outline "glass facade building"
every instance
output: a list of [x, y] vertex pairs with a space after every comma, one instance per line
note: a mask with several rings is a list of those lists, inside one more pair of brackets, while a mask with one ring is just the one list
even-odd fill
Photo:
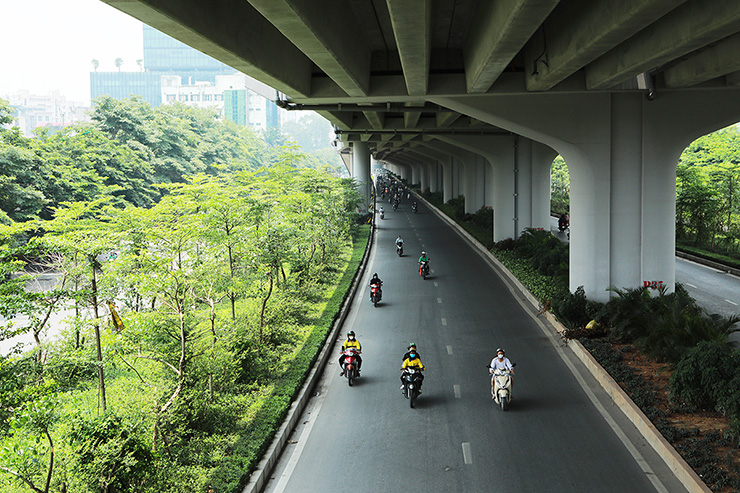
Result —
[[140, 96], [153, 106], [159, 106], [161, 103], [161, 74], [148, 72], [90, 72], [91, 101], [94, 103], [95, 99], [103, 95], [107, 95], [117, 99], [123, 99], [135, 95]]
[[161, 75], [177, 75], [182, 79], [182, 83], [189, 85], [200, 81], [215, 84], [215, 75], [237, 74], [236, 70], [194, 49], [147, 25], [143, 25], [143, 72], [90, 72], [91, 101], [102, 95], [108, 95], [119, 100], [134, 95], [140, 96], [155, 107], [162, 104]]

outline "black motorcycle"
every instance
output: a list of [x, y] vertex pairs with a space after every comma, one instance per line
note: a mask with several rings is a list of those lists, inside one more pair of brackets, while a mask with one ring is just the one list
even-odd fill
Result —
[[414, 213], [417, 213], [417, 209], [418, 209], [416, 202], [414, 202], [412, 206], [412, 209]]
[[397, 243], [396, 245], [397, 251], [397, 255], [400, 257], [404, 256], [403, 255], [403, 244], [401, 243]]
[[411, 367], [407, 367], [403, 372], [403, 380], [404, 386], [403, 393], [404, 397], [408, 399], [410, 403], [410, 407], [414, 408], [415, 401], [419, 395], [419, 380], [421, 377], [421, 370]]
[[428, 262], [424, 261], [422, 261], [421, 263], [420, 261], [419, 273], [423, 280], [426, 280], [429, 275], [430, 270], [429, 267]]

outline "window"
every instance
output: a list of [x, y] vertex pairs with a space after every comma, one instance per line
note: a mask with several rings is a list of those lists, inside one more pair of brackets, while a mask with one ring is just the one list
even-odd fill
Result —
[[200, 94], [194, 94], [192, 95], [191, 96], [191, 101], [196, 101], [196, 102], [201, 100]]
[[172, 94], [167, 94], [166, 97], [166, 101], [169, 102], [174, 102], [176, 99], [176, 95]]
[[204, 94], [203, 97], [203, 101], [212, 101], [212, 95], [210, 94]]
[[223, 94], [216, 94], [215, 97], [215, 101], [223, 101], [224, 99], [224, 98]]
[[188, 99], [188, 95], [186, 94], [181, 94], [179, 97], [179, 101], [184, 102], [186, 102]]

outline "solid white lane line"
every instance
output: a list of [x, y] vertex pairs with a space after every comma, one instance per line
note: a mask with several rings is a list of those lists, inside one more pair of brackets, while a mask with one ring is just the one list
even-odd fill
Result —
[[453, 353], [453, 351], [452, 346], [448, 345], [447, 346], [447, 351], [448, 355], [452, 355]]
[[441, 318], [441, 322], [443, 326], [446, 326], [447, 325], [447, 321], [446, 318]]
[[688, 286], [695, 289], [697, 288], [696, 286], [689, 283], [684, 283]]
[[440, 304], [442, 303], [442, 299], [441, 298], [437, 298], [437, 302]]
[[471, 443], [465, 442], [461, 444], [463, 445], [462, 446], [464, 461], [465, 464], [472, 464], [473, 460], [472, 459], [472, 454], [470, 444]]
[[732, 301], [725, 299], [725, 301], [733, 305], [737, 306], [738, 304]]
[[461, 398], [461, 394], [460, 387], [459, 385], [453, 385], [453, 387], [455, 398]]

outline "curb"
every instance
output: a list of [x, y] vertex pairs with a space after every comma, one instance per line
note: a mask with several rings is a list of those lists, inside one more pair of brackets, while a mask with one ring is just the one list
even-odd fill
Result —
[[723, 272], [731, 274], [736, 276], [740, 276], [740, 269], [734, 268], [734, 267], [719, 263], [678, 250], [676, 250], [676, 256], [684, 259], [719, 270]]
[[[567, 345], [593, 376], [612, 400], [635, 426], [654, 450], [662, 459], [683, 485], [690, 491], [712, 493], [699, 476], [664, 437], [610, 375], [599, 364], [578, 340], [568, 340]], [[535, 310], [539, 309], [540, 303], [515, 276], [487, 249], [462, 227], [422, 197], [414, 193], [427, 207], [445, 222], [497, 267], [500, 271], [530, 303]], [[548, 311], [544, 315], [550, 326], [561, 335], [565, 332], [566, 328]]]
[[274, 438], [257, 467], [251, 474], [242, 493], [256, 493], [261, 492], [284, 449], [288, 439], [292, 431], [307, 405], [320, 378], [329, 357], [337, 336], [346, 318], [353, 300], [366, 269], [369, 256], [375, 241], [376, 228], [373, 222], [363, 258], [356, 272], [351, 286], [344, 300], [338, 316], [334, 322], [320, 353], [297, 397], [290, 406], [288, 413], [282, 424], [275, 434]]

